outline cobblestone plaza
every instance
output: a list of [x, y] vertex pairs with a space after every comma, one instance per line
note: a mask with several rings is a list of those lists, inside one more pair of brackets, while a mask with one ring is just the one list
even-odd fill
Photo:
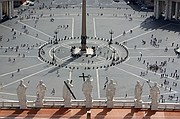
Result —
[[[81, 27], [81, 0], [61, 0], [57, 1], [45, 0], [43, 2], [39, 0], [39, 3], [35, 2], [36, 5], [28, 7], [26, 6], [15, 9], [15, 13], [18, 17], [7, 21], [0, 24], [0, 88], [1, 86], [0, 95], [1, 100], [17, 100], [16, 89], [22, 78], [28, 87], [27, 92], [27, 96], [28, 100], [36, 100], [36, 87], [39, 81], [43, 80], [47, 87], [45, 99], [62, 99], [62, 88], [66, 79], [71, 79], [73, 86], [72, 91], [78, 99], [84, 99], [82, 88], [83, 80], [79, 77], [83, 73], [86, 75], [91, 75], [93, 82], [93, 91], [92, 95], [93, 99], [105, 99], [105, 91], [107, 79], [113, 79], [116, 83], [116, 90], [115, 99], [134, 99], [134, 88], [138, 79], [143, 86], [142, 101], [150, 101], [149, 96], [149, 91], [154, 82], [157, 82], [160, 89], [160, 102], [179, 102], [179, 71], [180, 73], [179, 66], [180, 62], [178, 56], [175, 54], [174, 49], [179, 47], [180, 29], [180, 25], [178, 21], [172, 21], [156, 20], [152, 18], [153, 12], [136, 11], [129, 6], [123, 1], [117, 3], [107, 0], [87, 0], [87, 47], [96, 47], [96, 53], [95, 57], [83, 56], [72, 59], [70, 50], [73, 46], [80, 47]], [[43, 46], [44, 53], [43, 58], [39, 58], [39, 50]], [[111, 36], [110, 31], [112, 30], [112, 43], [109, 47], [109, 43]], [[52, 60], [53, 56], [57, 62], [52, 64]], [[50, 43], [57, 40], [58, 44]]]

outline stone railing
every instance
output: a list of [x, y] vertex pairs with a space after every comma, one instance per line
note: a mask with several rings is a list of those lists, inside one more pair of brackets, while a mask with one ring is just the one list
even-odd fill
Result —
[[[135, 104], [133, 100], [114, 100], [113, 103], [113, 108], [129, 108], [134, 107]], [[45, 100], [42, 108], [60, 108], [64, 107], [64, 101], [62, 100]], [[180, 110], [180, 103], [159, 103], [158, 106], [158, 110], [163, 110], [170, 109], [175, 110], [173, 109]], [[18, 108], [20, 107], [18, 101], [1, 101], [0, 104], [0, 108]], [[107, 101], [105, 100], [93, 100], [92, 107], [93, 108], [100, 108], [107, 107]], [[72, 100], [71, 104], [72, 108], [78, 108], [85, 107], [85, 101], [83, 100]], [[150, 102], [142, 102], [142, 109], [149, 109], [151, 104]], [[33, 101], [28, 101], [27, 103], [27, 107], [30, 108], [35, 108], [35, 102]]]

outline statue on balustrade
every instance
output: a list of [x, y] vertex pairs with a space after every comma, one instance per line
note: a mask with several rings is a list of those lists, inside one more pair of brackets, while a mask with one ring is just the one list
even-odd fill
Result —
[[116, 87], [116, 82], [115, 84], [112, 78], [107, 86], [106, 91], [107, 102], [108, 101], [113, 101], [113, 99], [115, 95]]
[[85, 94], [86, 103], [86, 107], [91, 107], [92, 101], [92, 96], [91, 95], [93, 87], [91, 83], [93, 81], [89, 78], [91, 78], [90, 75], [84, 83], [83, 84], [82, 89], [84, 96]]
[[23, 80], [20, 80], [20, 83], [18, 87], [17, 88], [17, 96], [19, 101], [20, 109], [26, 109], [27, 107], [26, 93], [27, 86], [25, 85]]
[[137, 81], [137, 85], [136, 83], [134, 94], [135, 94], [135, 102], [139, 102], [138, 103], [142, 102], [141, 97], [143, 91], [142, 91], [144, 83], [142, 86], [139, 81]]
[[[68, 89], [68, 87], [70, 88], [73, 88], [73, 85], [71, 84], [70, 79], [66, 80], [66, 84], [67, 84], [67, 86], [64, 84], [64, 86], [63, 86], [63, 98], [65, 103], [65, 107], [70, 107], [71, 106], [71, 93], [70, 93], [70, 90]], [[69, 86], [67, 87], [67, 86]]]
[[159, 87], [158, 87], [156, 82], [155, 81], [154, 86], [152, 86], [150, 90], [151, 104], [153, 105], [157, 105], [158, 103], [158, 96], [160, 93]]
[[37, 89], [36, 96], [37, 94], [36, 104], [35, 102], [36, 106], [38, 106], [42, 107], [43, 106], [44, 96], [45, 98], [46, 85], [42, 82], [44, 81], [40, 80], [39, 83], [36, 88]]
[[115, 95], [116, 87], [116, 82], [115, 84], [112, 78], [107, 86], [106, 91], [107, 104], [107, 108], [113, 108], [113, 99]]

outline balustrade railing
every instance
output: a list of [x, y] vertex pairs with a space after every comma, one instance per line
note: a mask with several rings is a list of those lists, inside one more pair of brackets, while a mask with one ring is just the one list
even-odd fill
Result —
[[[134, 106], [135, 104], [136, 103], [132, 100], [114, 100], [113, 103], [113, 108], [129, 108]], [[44, 107], [50, 107], [48, 108], [55, 107], [59, 107], [59, 108], [64, 106], [64, 101], [62, 100], [45, 100], [43, 106]], [[175, 109], [179, 110], [180, 108], [180, 103], [159, 103], [158, 105], [158, 109], [161, 110], [171, 109]], [[0, 101], [0, 108], [19, 108], [19, 102], [17, 101]], [[105, 100], [93, 100], [92, 104], [92, 108], [106, 107], [107, 105], [107, 101]], [[73, 107], [84, 107], [86, 105], [84, 100], [72, 100], [71, 105]], [[147, 109], [151, 107], [151, 102], [142, 102], [142, 107], [143, 109]], [[35, 102], [33, 101], [27, 101], [27, 107], [30, 108], [34, 108], [35, 106]]]

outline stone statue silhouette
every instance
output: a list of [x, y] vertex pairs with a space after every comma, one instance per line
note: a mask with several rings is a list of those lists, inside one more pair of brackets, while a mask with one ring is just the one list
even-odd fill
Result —
[[37, 90], [36, 94], [37, 96], [36, 102], [37, 106], [42, 106], [43, 105], [44, 97], [45, 97], [46, 85], [42, 82], [44, 81], [40, 80], [39, 83], [36, 88]]
[[152, 101], [151, 102], [152, 105], [157, 105], [158, 103], [158, 94], [160, 94], [160, 91], [158, 87], [156, 82], [155, 81], [154, 86], [151, 87], [150, 92], [150, 96]]
[[135, 87], [134, 93], [135, 97], [135, 101], [138, 102], [142, 102], [141, 97], [143, 90], [142, 92], [143, 86], [142, 84], [142, 87], [139, 81], [137, 81], [137, 83]]
[[111, 79], [109, 84], [107, 85], [106, 92], [107, 101], [113, 101], [113, 99], [115, 95], [116, 88], [115, 85], [116, 85], [113, 80], [114, 79]]
[[92, 98], [91, 95], [93, 87], [91, 83], [92, 81], [90, 79], [90, 77], [88, 78], [87, 79], [83, 84], [82, 90], [84, 95], [85, 95], [86, 102], [92, 102]]
[[23, 80], [20, 80], [20, 83], [18, 87], [17, 88], [17, 96], [19, 101], [20, 109], [26, 109], [27, 107], [26, 93], [27, 86], [24, 84]]

